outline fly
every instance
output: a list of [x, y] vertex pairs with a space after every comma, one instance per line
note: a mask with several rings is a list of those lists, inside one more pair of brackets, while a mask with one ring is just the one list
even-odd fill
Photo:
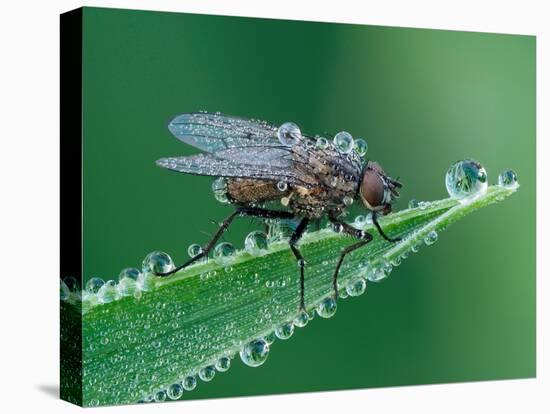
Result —
[[[372, 220], [380, 235], [389, 242], [396, 242], [401, 239], [388, 237], [377, 222], [377, 214], [387, 215], [391, 212], [393, 201], [399, 197], [398, 188], [402, 187], [401, 183], [387, 175], [377, 162], [364, 160], [357, 150], [352, 149], [353, 143], [351, 136], [342, 138], [342, 145], [331, 144], [326, 139], [303, 135], [294, 123], [285, 123], [278, 128], [266, 122], [229, 116], [219, 113], [198, 112], [179, 115], [170, 122], [168, 128], [179, 140], [204, 151], [196, 155], [158, 159], [157, 165], [176, 172], [225, 178], [228, 201], [236, 206], [236, 210], [223, 221], [214, 235], [198, 255], [167, 273], [161, 273], [156, 276], [168, 276], [207, 256], [236, 217], [248, 216], [264, 219], [297, 219], [298, 224], [289, 240], [290, 248], [298, 263], [300, 275], [300, 309], [304, 311], [304, 271], [306, 263], [297, 245], [310, 223], [325, 217], [340, 231], [358, 240], [342, 250], [335, 268], [332, 281], [335, 299], [338, 297], [337, 281], [339, 270], [346, 255], [370, 242], [374, 238], [371, 234], [353, 227], [342, 220], [343, 213], [354, 200], [360, 201], [372, 213]], [[284, 209], [265, 208], [271, 203], [280, 201]]]

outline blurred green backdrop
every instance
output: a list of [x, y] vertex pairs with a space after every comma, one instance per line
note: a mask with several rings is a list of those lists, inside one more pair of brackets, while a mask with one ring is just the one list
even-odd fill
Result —
[[[165, 126], [178, 113], [201, 110], [217, 111], [279, 123], [294, 120], [306, 133], [331, 133], [344, 130], [369, 141], [368, 158], [378, 160], [392, 176], [399, 176], [405, 187], [396, 209], [404, 208], [410, 198], [429, 200], [447, 197], [443, 177], [448, 166], [457, 159], [471, 157], [485, 164], [492, 184], [503, 169], [515, 168], [522, 188], [510, 200], [471, 215], [441, 235], [439, 243], [406, 260], [384, 283], [369, 285], [367, 295], [340, 303], [337, 317], [328, 321], [315, 320], [288, 341], [274, 344], [269, 360], [259, 369], [251, 369], [236, 361], [229, 372], [187, 394], [185, 398], [198, 398], [526, 377], [535, 377], [535, 37], [305, 22], [88, 8], [84, 11], [84, 275], [115, 279], [122, 267], [137, 266], [150, 250], [166, 250], [178, 263], [186, 258], [189, 243], [204, 243], [215, 228], [211, 220], [222, 220], [232, 209], [215, 201], [210, 190], [212, 179], [172, 173], [154, 166], [159, 157], [196, 153], [172, 137]], [[259, 225], [243, 219], [225, 237], [241, 248], [246, 233]]]

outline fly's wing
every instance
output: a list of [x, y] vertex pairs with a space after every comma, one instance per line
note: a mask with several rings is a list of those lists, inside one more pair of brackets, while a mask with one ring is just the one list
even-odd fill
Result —
[[174, 171], [198, 175], [229, 177], [250, 178], [285, 182], [294, 184], [307, 185], [308, 183], [301, 179], [299, 172], [294, 167], [293, 153], [290, 147], [273, 147], [254, 146], [245, 148], [230, 148], [210, 154], [200, 154], [191, 156], [163, 158], [157, 161], [157, 165]]
[[178, 116], [169, 123], [168, 128], [173, 135], [183, 142], [210, 153], [216, 152], [231, 148], [263, 146], [281, 146], [277, 138], [277, 128], [264, 121], [259, 121], [230, 116], [218, 113], [197, 112], [199, 113], [185, 113]]

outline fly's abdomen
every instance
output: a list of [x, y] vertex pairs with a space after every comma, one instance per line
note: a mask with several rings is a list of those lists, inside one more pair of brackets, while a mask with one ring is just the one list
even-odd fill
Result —
[[230, 201], [236, 204], [242, 204], [246, 205], [271, 201], [284, 197], [289, 190], [282, 191], [278, 188], [277, 183], [272, 181], [248, 179], [236, 178], [227, 180], [227, 194]]

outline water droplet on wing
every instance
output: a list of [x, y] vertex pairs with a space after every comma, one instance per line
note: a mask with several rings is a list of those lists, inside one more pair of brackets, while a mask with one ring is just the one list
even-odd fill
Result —
[[277, 132], [277, 136], [281, 144], [287, 146], [291, 146], [296, 144], [300, 140], [302, 136], [299, 127], [295, 124], [291, 122], [286, 122], [279, 127]]
[[343, 153], [348, 153], [352, 151], [354, 144], [353, 137], [347, 132], [343, 131], [336, 134], [333, 140], [334, 145], [336, 149]]

